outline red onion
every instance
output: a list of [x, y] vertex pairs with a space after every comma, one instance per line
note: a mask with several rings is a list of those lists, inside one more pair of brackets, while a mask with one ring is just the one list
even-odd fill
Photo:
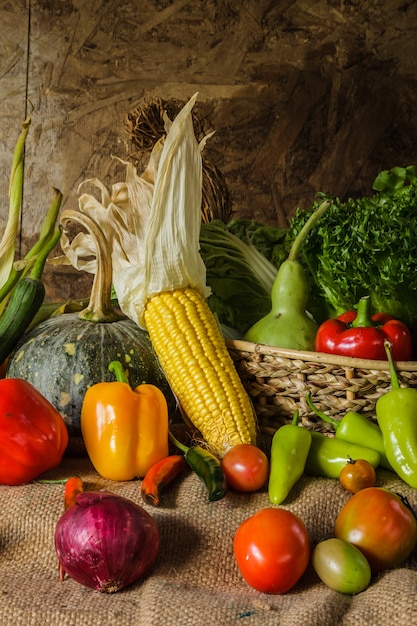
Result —
[[156, 522], [146, 510], [129, 499], [103, 491], [87, 492], [78, 495], [75, 503], [62, 515], [57, 524], [55, 532], [55, 548], [61, 566], [69, 576], [81, 584], [99, 591], [110, 593], [115, 592], [143, 577], [155, 562], [159, 550], [160, 536]]

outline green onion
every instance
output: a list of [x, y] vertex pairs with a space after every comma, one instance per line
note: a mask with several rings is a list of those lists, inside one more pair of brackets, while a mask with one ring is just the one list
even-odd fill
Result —
[[[0, 243], [0, 288], [8, 281], [13, 265], [15, 253], [15, 243], [18, 232], [23, 189], [24, 167], [24, 150], [27, 136], [31, 122], [31, 116], [28, 116], [22, 124], [22, 129], [16, 144], [13, 157], [9, 187], [9, 212], [7, 224]], [[0, 315], [4, 307], [6, 302], [0, 302]]]

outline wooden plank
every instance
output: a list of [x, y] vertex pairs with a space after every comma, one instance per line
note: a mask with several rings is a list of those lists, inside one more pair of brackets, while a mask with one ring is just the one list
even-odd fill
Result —
[[307, 80], [298, 71], [299, 81], [292, 92], [288, 94], [288, 99], [291, 104], [291, 114], [279, 116], [269, 133], [267, 141], [262, 146], [253, 164], [252, 171], [254, 176], [273, 177], [278, 169], [284, 164], [287, 155], [304, 126], [312, 110], [323, 97], [328, 87], [328, 83], [319, 76], [311, 77]]
[[385, 92], [373, 89], [371, 98], [365, 99], [364, 93], [360, 94], [358, 105], [352, 116], [347, 120], [326, 150], [308, 181], [308, 186], [311, 190], [310, 197], [318, 191], [332, 193], [331, 187], [334, 180], [338, 180], [337, 195], [343, 198], [347, 193], [353, 181], [376, 147], [386, 131], [393, 122], [397, 109], [395, 101]]
[[[235, 214], [285, 226], [295, 206], [309, 202], [319, 186], [337, 195], [368, 189], [378, 169], [415, 162], [417, 127], [413, 114], [416, 106], [417, 52], [417, 3], [387, 0], [381, 12], [371, 0], [355, 3], [329, 3], [324, 0], [279, 0], [229, 0], [223, 3], [201, 0], [178, 0], [157, 3], [152, 0], [98, 0], [70, 3], [45, 0], [0, 0], [0, 117], [2, 125], [0, 163], [3, 172], [9, 172], [14, 144], [25, 114], [27, 95], [35, 105], [26, 153], [27, 174], [23, 207], [22, 252], [31, 244], [51, 198], [52, 185], [64, 192], [64, 206], [77, 207], [77, 185], [87, 177], [96, 176], [108, 185], [123, 176], [123, 169], [113, 155], [126, 159], [133, 152], [125, 128], [125, 115], [154, 96], [185, 100], [198, 90], [198, 110], [205, 118], [205, 128], [217, 131], [206, 147], [206, 155], [225, 173]], [[0, 229], [7, 216], [7, 175], [0, 180]], [[396, 104], [394, 115], [383, 107], [390, 92]], [[66, 273], [50, 279], [63, 286]], [[29, 7], [31, 33], [28, 47]]]

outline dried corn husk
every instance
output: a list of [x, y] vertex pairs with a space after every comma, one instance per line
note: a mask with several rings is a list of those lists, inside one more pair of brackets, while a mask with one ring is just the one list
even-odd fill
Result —
[[[113, 265], [113, 284], [120, 307], [125, 314], [144, 328], [143, 312], [148, 298], [163, 291], [190, 286], [198, 290], [206, 297], [211, 293], [206, 284], [206, 269], [199, 252], [199, 241], [201, 221], [202, 173], [202, 161], [201, 154], [208, 136], [198, 143], [194, 133], [191, 114], [197, 95], [195, 94], [172, 122], [166, 117], [166, 138], [159, 139], [152, 151], [148, 166], [140, 177], [132, 163], [126, 163], [126, 180], [112, 185], [111, 192], [96, 178], [85, 181], [100, 191], [100, 200], [90, 193], [82, 193], [79, 199], [79, 209], [90, 216], [101, 228], [106, 238]], [[61, 245], [67, 258], [75, 268], [95, 273], [94, 245], [87, 234], [78, 233], [71, 241], [64, 231], [61, 240]]]
[[[135, 150], [130, 156], [132, 162], [139, 166], [158, 140], [165, 134], [165, 120], [167, 115], [169, 119], [175, 118], [183, 107], [185, 102], [174, 99], [165, 100], [155, 97], [127, 114], [125, 122], [125, 129], [130, 138]], [[219, 219], [226, 223], [231, 220], [232, 214], [230, 196], [225, 177], [219, 168], [208, 159], [202, 156], [202, 201], [201, 206], [202, 220], [205, 224], [215, 219]], [[196, 139], [201, 140], [205, 136], [204, 123], [192, 110], [191, 118]]]

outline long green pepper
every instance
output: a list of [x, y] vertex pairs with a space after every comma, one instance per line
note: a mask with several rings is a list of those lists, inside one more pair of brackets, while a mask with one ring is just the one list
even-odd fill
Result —
[[188, 447], [175, 438], [173, 434], [169, 431], [169, 437], [178, 449], [182, 451], [185, 459], [190, 468], [194, 471], [207, 488], [209, 501], [216, 501], [221, 499], [227, 494], [227, 482], [219, 459], [210, 452], [200, 446], [196, 446]]
[[325, 435], [319, 432], [311, 431], [312, 440], [305, 467], [305, 473], [309, 475], [314, 476], [338, 479], [341, 471], [351, 459], [355, 460], [362, 459], [367, 460], [374, 468], [378, 467], [380, 460], [380, 456], [378, 452], [369, 448], [346, 441]]
[[398, 379], [390, 349], [390, 343], [386, 342], [385, 347], [388, 358], [392, 389], [378, 399], [376, 405], [376, 412], [377, 420], [382, 432], [387, 457], [396, 473], [411, 487], [417, 488], [417, 388], [401, 388]]
[[276, 504], [281, 504], [288, 496], [292, 488], [297, 482], [303, 473], [307, 457], [311, 444], [311, 432], [308, 430], [298, 425], [299, 414], [296, 410], [292, 422], [293, 423], [281, 426], [274, 434], [271, 445], [270, 474], [268, 488], [268, 493], [271, 503]]
[[369, 418], [356, 412], [351, 411], [347, 412], [341, 420], [334, 419], [318, 409], [311, 400], [310, 394], [306, 394], [306, 401], [308, 405], [320, 419], [332, 425], [335, 431], [336, 438], [375, 450], [380, 454], [380, 465], [386, 469], [394, 471], [386, 456], [382, 432], [378, 425], [370, 420]]

